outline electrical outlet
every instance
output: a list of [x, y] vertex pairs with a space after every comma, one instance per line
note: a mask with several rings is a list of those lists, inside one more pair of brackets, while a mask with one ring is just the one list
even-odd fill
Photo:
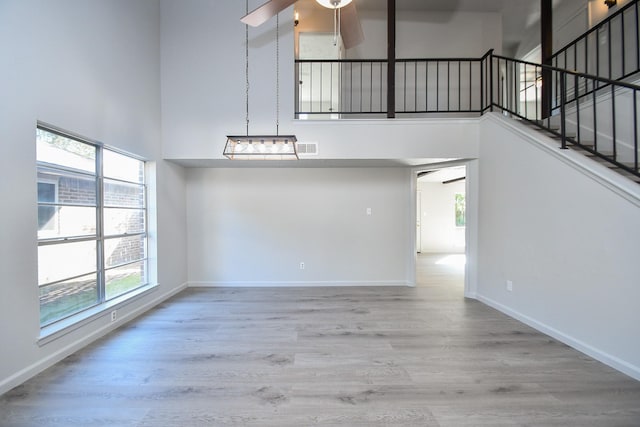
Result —
[[366, 208], [366, 214], [367, 216], [371, 216], [372, 214], [372, 208], [368, 207], [370, 208]]
[[305, 264], [304, 262], [300, 262], [299, 268], [301, 269], [299, 270], [304, 270], [305, 268]]
[[117, 319], [117, 310], [113, 310], [112, 312], [111, 310], [111, 322], [115, 322]]
[[506, 283], [506, 290], [511, 292], [512, 290], [513, 292], [513, 282], [511, 280], [507, 280]]

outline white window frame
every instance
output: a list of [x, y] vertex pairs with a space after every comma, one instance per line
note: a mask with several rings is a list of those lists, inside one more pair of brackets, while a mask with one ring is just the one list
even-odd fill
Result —
[[[95, 240], [97, 247], [97, 299], [96, 303], [48, 322], [40, 324], [41, 331], [39, 343], [44, 344], [56, 338], [60, 333], [80, 326], [118, 305], [135, 298], [156, 286], [150, 284], [149, 257], [148, 245], [149, 239], [147, 163], [142, 158], [102, 144], [49, 125], [38, 123], [37, 129], [59, 135], [92, 146], [96, 149], [96, 166], [94, 175], [96, 183], [96, 231], [95, 235], [71, 237], [58, 237], [58, 233], [43, 233], [38, 239], [38, 246], [62, 244], [74, 241]], [[144, 199], [141, 208], [132, 208], [142, 211], [144, 224], [142, 232], [125, 234], [126, 237], [143, 236], [143, 258], [123, 264], [143, 262], [144, 266], [144, 276], [141, 283], [135, 287], [110, 299], [106, 299], [106, 271], [115, 267], [106, 268], [106, 261], [104, 251], [104, 244], [107, 239], [117, 238], [119, 236], [105, 235], [103, 213], [105, 208], [104, 193], [104, 180], [102, 162], [102, 154], [105, 149], [116, 153], [143, 162], [144, 175], [141, 183], [137, 183], [119, 180], [134, 185], [139, 185], [142, 189]], [[51, 169], [72, 173], [74, 171], [60, 165], [37, 161], [37, 172], [42, 168]], [[56, 201], [53, 206], [58, 206], [58, 195], [59, 181], [42, 178], [38, 178], [37, 183], [51, 183], [56, 185]], [[37, 286], [46, 286], [63, 282], [73, 278], [66, 278]], [[91, 176], [91, 172], [83, 171], [85, 175]]]

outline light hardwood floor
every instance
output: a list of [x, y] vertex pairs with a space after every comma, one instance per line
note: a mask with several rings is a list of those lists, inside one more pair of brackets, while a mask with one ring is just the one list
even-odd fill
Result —
[[216, 425], [307, 426], [315, 424], [353, 426], [640, 426], [640, 383], [476, 301], [465, 300], [462, 295], [462, 269], [434, 264], [439, 257], [420, 255], [417, 288], [395, 287], [337, 288], [207, 289], [191, 288], [13, 390], [0, 397], [0, 426], [201, 426]]

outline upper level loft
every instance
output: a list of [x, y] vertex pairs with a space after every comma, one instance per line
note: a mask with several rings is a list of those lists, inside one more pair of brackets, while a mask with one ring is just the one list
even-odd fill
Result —
[[[482, 115], [486, 111], [500, 111], [514, 118], [527, 121], [557, 137], [562, 148], [573, 146], [635, 178], [640, 176], [639, 154], [638, 106], [640, 87], [630, 82], [640, 69], [639, 1], [634, 0], [612, 12], [601, 21], [559, 48], [545, 65], [541, 65], [540, 50], [535, 48], [525, 56], [531, 60], [521, 60], [498, 54], [492, 48], [480, 55], [465, 57], [452, 57], [448, 55], [403, 57], [390, 48], [386, 59], [359, 58], [362, 52], [369, 52], [364, 41], [347, 49], [341, 44], [337, 21], [334, 33], [296, 31], [295, 90], [295, 119], [334, 119], [457, 116], [465, 117]], [[446, 20], [443, 15], [432, 21], [443, 24], [439, 31], [465, 31], [465, 26], [472, 24], [462, 12]], [[411, 37], [423, 37], [430, 49], [437, 41], [450, 48], [448, 40], [468, 40], [464, 35], [448, 38], [446, 34], [422, 34], [414, 28]], [[388, 15], [405, 26], [412, 27], [412, 21], [400, 10], [388, 10]], [[491, 27], [495, 16], [489, 13], [477, 20], [478, 13], [474, 13], [475, 25]], [[296, 13], [297, 27], [301, 26], [305, 0], [301, 0]], [[396, 35], [403, 33], [389, 26], [387, 36], [394, 46]], [[488, 36], [478, 44], [500, 42]], [[377, 34], [375, 25], [365, 24], [365, 29], [372, 28], [371, 34]], [[492, 34], [475, 28], [471, 34]], [[414, 9], [411, 14], [422, 15], [422, 10]], [[422, 23], [426, 16], [419, 16], [416, 21]], [[365, 41], [370, 34], [365, 31]]]
[[[501, 90], [523, 105], [522, 116], [536, 120], [542, 118], [543, 72], [530, 64], [542, 64], [540, 46], [540, 2], [456, 2], [455, 12], [444, 7], [433, 9], [433, 2], [395, 1], [395, 9], [386, 9], [387, 1], [357, 1], [358, 11], [356, 18], [349, 14], [349, 27], [362, 26], [364, 35], [354, 43], [352, 33], [347, 33], [346, 43], [342, 44], [339, 22], [332, 19], [332, 11], [318, 5], [315, 0], [298, 0], [295, 4], [295, 118], [303, 120], [318, 119], [336, 119], [479, 115], [488, 108], [489, 73], [507, 73], [486, 64], [487, 52], [524, 61], [508, 70], [509, 75], [496, 76], [494, 90]], [[611, 8], [605, 2], [564, 0], [556, 2], [553, 12], [553, 56], [546, 63], [556, 68], [612, 80], [634, 77], [640, 67], [640, 34], [638, 30], [638, 0], [623, 2]], [[546, 85], [547, 93], [560, 105], [558, 78]], [[389, 17], [395, 22], [389, 29]]]

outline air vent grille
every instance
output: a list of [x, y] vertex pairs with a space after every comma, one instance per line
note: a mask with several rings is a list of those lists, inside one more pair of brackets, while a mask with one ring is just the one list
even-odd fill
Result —
[[300, 156], [303, 156], [318, 155], [318, 143], [316, 142], [297, 142], [297, 151]]

